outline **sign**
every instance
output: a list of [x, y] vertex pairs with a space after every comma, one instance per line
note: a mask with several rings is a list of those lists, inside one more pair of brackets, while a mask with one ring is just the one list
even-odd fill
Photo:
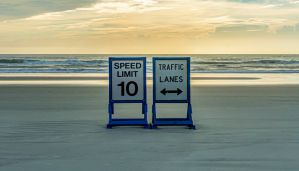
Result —
[[160, 101], [175, 101], [180, 100], [186, 101], [188, 100], [189, 92], [190, 81], [189, 78], [189, 71], [190, 73], [189, 65], [190, 59], [188, 58], [170, 58], [164, 57], [166, 58], [154, 58], [154, 83], [155, 93], [154, 91], [155, 100]]
[[[108, 107], [109, 119], [107, 126], [107, 128], [111, 128], [115, 126], [137, 125], [144, 126], [144, 128], [149, 128], [149, 125], [147, 121], [147, 111], [146, 88], [146, 57], [110, 57], [109, 60], [109, 103]], [[142, 104], [142, 110], [143, 118], [113, 118], [114, 110], [114, 103], [138, 103]]]
[[[192, 115], [192, 107], [190, 97], [190, 57], [153, 57], [153, 96], [152, 115], [153, 113], [152, 120], [152, 129], [157, 128], [157, 126], [185, 125], [192, 129], [195, 129], [195, 125], [193, 124]], [[157, 118], [157, 112], [156, 103], [184, 103], [188, 104], [186, 117], [182, 118]]]
[[145, 83], [145, 67], [144, 59], [142, 58], [119, 58], [115, 59], [111, 58], [112, 59], [111, 64], [111, 72], [110, 74], [111, 78], [112, 100], [142, 100], [145, 98], [144, 95], [144, 91], [147, 91], [144, 89]]

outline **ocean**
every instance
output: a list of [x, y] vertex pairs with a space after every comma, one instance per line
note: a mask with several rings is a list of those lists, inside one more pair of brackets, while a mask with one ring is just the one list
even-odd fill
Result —
[[296, 55], [292, 54], [286, 55], [272, 54], [274, 55], [254, 54], [256, 55], [248, 54], [218, 54], [208, 55], [204, 54], [180, 55], [161, 55], [157, 54], [151, 55], [111, 55], [89, 54], [85, 55], [79, 54], [33, 54], [35, 55], [27, 54], [0, 54], [0, 73], [108, 73], [108, 57], [113, 56], [147, 56], [147, 68], [148, 72], [152, 71], [151, 57], [156, 56], [191, 56], [191, 72], [200, 73], [299, 73], [299, 54]]

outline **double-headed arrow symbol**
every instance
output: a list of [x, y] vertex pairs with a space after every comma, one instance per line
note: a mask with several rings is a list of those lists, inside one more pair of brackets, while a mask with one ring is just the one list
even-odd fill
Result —
[[164, 88], [164, 89], [160, 91], [163, 95], [166, 95], [168, 93], [176, 93], [178, 95], [182, 93], [183, 91], [178, 88], [176, 89], [178, 90], [166, 90], [166, 88]]

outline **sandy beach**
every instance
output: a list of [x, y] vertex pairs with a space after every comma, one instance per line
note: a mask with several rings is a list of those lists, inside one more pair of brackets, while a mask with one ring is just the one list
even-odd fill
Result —
[[[156, 130], [143, 129], [139, 127], [117, 127], [113, 129], [106, 129], [107, 117], [108, 91], [106, 75], [65, 75], [39, 75], [1, 74], [0, 79], [0, 170], [7, 171], [32, 170], [55, 171], [76, 170], [199, 170], [215, 170], [219, 171], [246, 170], [272, 170], [299, 170], [299, 78], [298, 74], [195, 74], [192, 83], [192, 90], [193, 118], [198, 130], [190, 130], [183, 127], [161, 127]], [[185, 110], [184, 106], [180, 107], [167, 106], [159, 106], [159, 111], [161, 116], [179, 115]], [[130, 115], [130, 113], [141, 111], [139, 107], [118, 106], [120, 114]], [[148, 95], [149, 110], [152, 100], [152, 86], [149, 80]]]

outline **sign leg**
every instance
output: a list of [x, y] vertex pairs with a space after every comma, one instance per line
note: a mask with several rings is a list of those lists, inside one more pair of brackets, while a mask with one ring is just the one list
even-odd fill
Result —
[[156, 121], [156, 105], [157, 104], [153, 103], [152, 108], [152, 123], [151, 127], [152, 129], [156, 129], [158, 127], [155, 125]]
[[192, 113], [192, 107], [191, 103], [188, 103], [187, 115], [188, 121], [189, 119], [192, 123], [192, 124], [191, 124], [187, 126], [191, 129], [194, 129], [195, 131], [196, 128], [194, 124], [193, 124]]
[[192, 121], [192, 107], [191, 103], [188, 103], [187, 114], [188, 119], [191, 119]]
[[111, 129], [112, 128], [111, 124], [112, 120], [113, 108], [113, 104], [111, 103], [110, 102], [108, 106], [109, 120], [107, 126], [108, 129]]

